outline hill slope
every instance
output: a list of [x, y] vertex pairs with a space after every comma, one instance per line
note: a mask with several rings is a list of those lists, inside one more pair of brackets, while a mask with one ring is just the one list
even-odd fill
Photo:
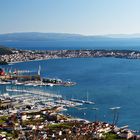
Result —
[[13, 53], [11, 48], [10, 48], [0, 45], [0, 55], [11, 54]]

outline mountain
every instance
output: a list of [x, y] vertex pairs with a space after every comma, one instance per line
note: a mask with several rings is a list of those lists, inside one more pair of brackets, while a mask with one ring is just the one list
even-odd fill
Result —
[[29, 32], [25, 33], [27, 32], [23, 33], [14, 33], [4, 34], [0, 34], [0, 41], [46, 41], [59, 40], [63, 40], [61, 39], [65, 40], [74, 38], [78, 38], [82, 36], [79, 35], [67, 34], [51, 33], [45, 33]]
[[0, 34], [0, 41], [6, 42], [15, 41], [100, 41], [123, 39], [140, 39], [140, 34], [129, 34], [131, 35], [123, 34], [117, 34], [101, 35], [88, 36], [77, 34], [60, 33], [47, 33], [31, 32], [22, 32], [24, 33], [20, 32], [22, 33], [12, 33], [4, 34]]
[[14, 33], [4, 34], [0, 34], [0, 41], [10, 41], [8, 42], [13, 41], [82, 41], [80, 40], [86, 41], [90, 41], [100, 39], [109, 39], [109, 37], [103, 36], [86, 36], [78, 34], [74, 34], [60, 33], [46, 33], [30, 32], [26, 32], [22, 33]]

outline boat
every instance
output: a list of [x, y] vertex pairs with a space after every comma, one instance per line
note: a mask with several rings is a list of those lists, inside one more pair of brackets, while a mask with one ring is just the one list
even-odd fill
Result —
[[73, 98], [69, 99], [74, 102], [76, 102], [86, 104], [96, 104], [92, 101], [87, 100], [85, 101], [86, 100], [81, 100]]
[[76, 98], [72, 98], [69, 100], [80, 103], [85, 103], [85, 101], [84, 100], [74, 99]]
[[3, 85], [11, 84], [11, 82], [9, 82], [1, 81], [0, 84]]
[[42, 80], [42, 84], [43, 83], [46, 85], [61, 86], [73, 86], [77, 84], [74, 82], [68, 81], [64, 81], [60, 79], [56, 78], [43, 78]]
[[87, 100], [83, 102], [86, 104], [96, 104], [92, 101], [89, 101], [88, 96], [88, 91], [87, 94]]
[[78, 110], [87, 110], [87, 107], [79, 108], [81, 107], [74, 107]]
[[18, 82], [16, 83], [14, 84], [16, 85], [23, 85], [23, 83]]
[[50, 83], [49, 82], [48, 86], [53, 87], [55, 85]]
[[92, 101], [86, 101], [83, 103], [88, 104], [96, 104]]

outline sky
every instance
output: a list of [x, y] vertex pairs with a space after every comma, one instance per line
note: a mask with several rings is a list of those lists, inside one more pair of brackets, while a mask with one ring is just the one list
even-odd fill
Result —
[[6, 33], [21, 32], [44, 32], [67, 33], [73, 33], [87, 35], [93, 35], [116, 34], [127, 34], [140, 33], [140, 0], [0, 0], [0, 34]]

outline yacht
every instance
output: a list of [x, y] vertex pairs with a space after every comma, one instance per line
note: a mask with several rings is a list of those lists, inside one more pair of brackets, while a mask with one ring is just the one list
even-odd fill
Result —
[[88, 96], [88, 91], [87, 94], [87, 100], [83, 102], [86, 104], [96, 104], [92, 101], [89, 101]]

